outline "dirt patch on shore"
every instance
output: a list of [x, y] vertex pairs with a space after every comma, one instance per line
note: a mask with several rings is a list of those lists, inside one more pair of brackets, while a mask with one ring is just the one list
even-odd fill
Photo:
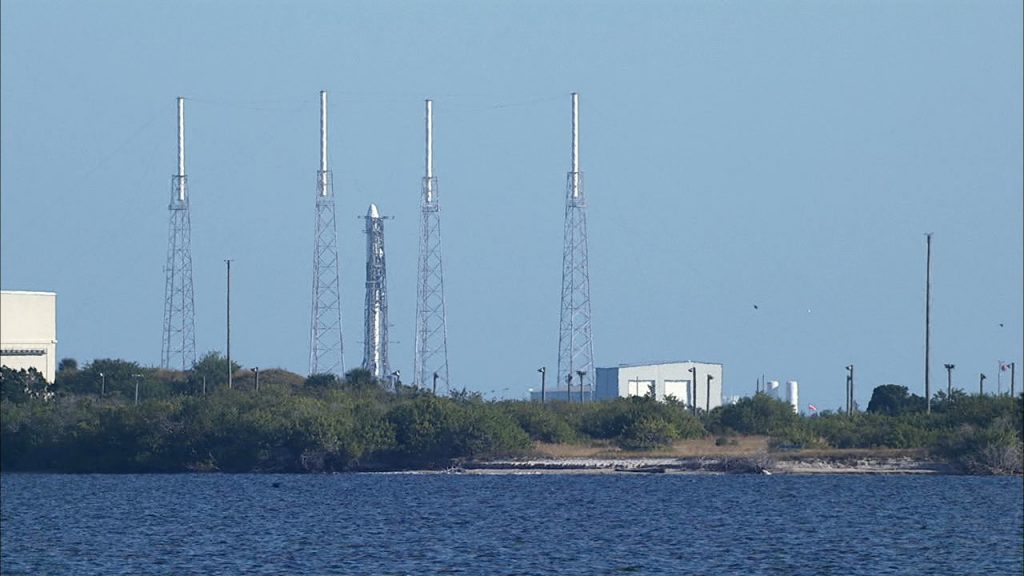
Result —
[[718, 446], [714, 437], [678, 441], [668, 448], [641, 452], [627, 451], [609, 443], [595, 443], [587, 445], [534, 443], [533, 454], [538, 458], [660, 458], [739, 456], [750, 456], [766, 453], [768, 449], [768, 438], [763, 436], [746, 436], [733, 439], [736, 443]]

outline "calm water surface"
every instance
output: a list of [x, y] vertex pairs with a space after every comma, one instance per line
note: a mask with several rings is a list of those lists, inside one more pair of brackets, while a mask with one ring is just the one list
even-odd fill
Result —
[[407, 474], [383, 475], [184, 475], [96, 476], [6, 474], [2, 476], [0, 571], [4, 574], [828, 574], [859, 575], [892, 574], [1023, 574], [1024, 558], [1024, 485], [1021, 478], [933, 477], [606, 475], [471, 476]]

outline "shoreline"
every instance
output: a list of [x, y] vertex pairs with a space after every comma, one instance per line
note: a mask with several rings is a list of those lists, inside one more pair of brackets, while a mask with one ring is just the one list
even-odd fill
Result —
[[710, 475], [733, 474], [787, 475], [966, 475], [962, 471], [943, 461], [902, 456], [896, 457], [812, 457], [790, 456], [777, 459], [765, 454], [752, 456], [730, 457], [656, 457], [612, 458], [590, 457], [516, 459], [467, 462], [440, 472], [483, 475], [512, 474], [611, 474], [621, 473], [662, 474], [693, 474]]

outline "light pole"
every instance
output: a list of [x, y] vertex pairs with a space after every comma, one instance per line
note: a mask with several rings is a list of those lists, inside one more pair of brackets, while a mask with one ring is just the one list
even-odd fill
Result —
[[850, 364], [845, 367], [848, 372], [847, 377], [847, 414], [852, 415], [854, 404], [854, 365]]
[[583, 404], [584, 402], [584, 396], [585, 392], [584, 387], [584, 376], [588, 372], [580, 370], [577, 370], [576, 373], [579, 377], [580, 399], [580, 403]]
[[105, 374], [102, 372], [98, 373], [101, 377], [101, 397], [105, 396]]
[[947, 372], [947, 401], [951, 400], [951, 377], [952, 371], [955, 367], [955, 365], [951, 363], [947, 363], [943, 365]]
[[255, 388], [255, 392], [259, 393], [259, 370], [258, 366], [253, 368], [255, 382], [254, 386]]
[[1011, 374], [1011, 397], [1015, 397], [1015, 362], [1010, 362]]
[[432, 392], [436, 397], [437, 383], [437, 382], [439, 378], [439, 373], [437, 372], [433, 372], [433, 381]]
[[227, 290], [226, 291], [226, 335], [227, 339], [226, 348], [228, 379], [228, 386], [230, 390], [233, 386], [233, 373], [231, 359], [231, 263], [232, 259], [225, 259], [226, 265]]
[[692, 397], [690, 400], [691, 411], [693, 415], [696, 415], [697, 393], [697, 387], [696, 366], [691, 366], [688, 370], [691, 374], [691, 390], [690, 390]]
[[392, 381], [393, 386], [397, 395], [400, 389], [400, 372], [401, 371], [397, 370], [391, 373]]
[[541, 374], [541, 401], [543, 405], [546, 400], [546, 367], [542, 367], [536, 370]]
[[571, 403], [571, 388], [572, 374], [573, 373], [569, 372], [566, 379], [567, 381], [567, 402]]
[[984, 373], [980, 373], [979, 378], [979, 395], [982, 396], [984, 395], [984, 390], [983, 385], [984, 381], [987, 377]]
[[142, 377], [142, 374], [133, 374], [132, 376], [135, 381], [135, 389], [134, 403], [137, 407], [139, 403], [139, 383]]
[[706, 402], [706, 413], [710, 414], [710, 402], [711, 382], [713, 378], [712, 374], [708, 373], [707, 376]]
[[930, 306], [931, 302], [930, 298], [931, 282], [931, 247], [932, 233], [926, 233], [927, 252], [926, 273], [926, 298], [925, 339], [925, 362], [924, 373], [926, 404], [926, 413], [930, 413], [931, 409], [930, 374]]

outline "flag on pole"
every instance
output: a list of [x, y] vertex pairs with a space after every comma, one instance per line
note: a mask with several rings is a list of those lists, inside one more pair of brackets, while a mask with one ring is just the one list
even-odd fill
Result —
[[808, 404], [808, 409], [811, 411], [817, 411], [817, 410], [816, 406], [812, 404]]
[[1007, 371], [1009, 368], [1009, 363], [1003, 363], [1001, 360], [1000, 362], [1000, 370], [1003, 371]]

